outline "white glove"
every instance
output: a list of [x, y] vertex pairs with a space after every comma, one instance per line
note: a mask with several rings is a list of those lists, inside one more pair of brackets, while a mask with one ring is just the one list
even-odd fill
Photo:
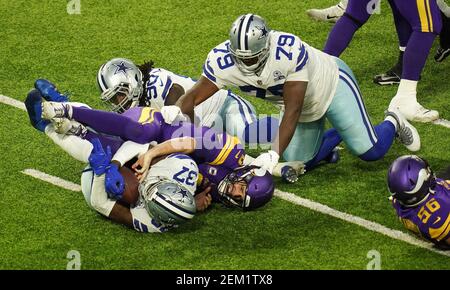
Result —
[[185, 116], [182, 114], [181, 110], [178, 106], [172, 105], [170, 106], [165, 106], [161, 108], [161, 113], [165, 122], [169, 124], [173, 124], [175, 120], [176, 121], [185, 121], [187, 120]]
[[279, 155], [275, 151], [271, 150], [269, 152], [263, 153], [256, 158], [250, 165], [252, 165], [257, 166], [266, 170], [271, 174], [272, 174], [275, 167], [278, 163], [279, 159]]
[[446, 3], [444, 0], [437, 0], [437, 3], [439, 7], [442, 12], [446, 17], [450, 17], [450, 8]]

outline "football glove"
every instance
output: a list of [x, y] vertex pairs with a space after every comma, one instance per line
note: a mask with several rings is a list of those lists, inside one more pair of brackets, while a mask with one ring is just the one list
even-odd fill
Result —
[[269, 152], [263, 153], [256, 158], [250, 165], [252, 165], [257, 166], [266, 170], [271, 174], [272, 174], [275, 167], [278, 163], [279, 159], [279, 155], [275, 151], [271, 150]]
[[105, 173], [107, 168], [110, 164], [110, 163], [112, 156], [111, 150], [110, 146], [107, 146], [106, 152], [105, 152], [99, 139], [97, 138], [96, 138], [91, 141], [92, 145], [93, 143], [93, 148], [89, 157], [89, 161], [90, 165], [94, 172], [97, 176], [101, 175]]
[[125, 188], [125, 184], [123, 176], [120, 174], [118, 165], [113, 163], [112, 163], [107, 166], [105, 174], [105, 188], [109, 198], [114, 199], [121, 199]]
[[180, 122], [181, 121], [186, 121], [186, 118], [181, 111], [181, 110], [178, 106], [172, 105], [170, 106], [165, 106], [161, 108], [161, 113], [165, 122], [169, 124], [173, 124], [176, 121]]

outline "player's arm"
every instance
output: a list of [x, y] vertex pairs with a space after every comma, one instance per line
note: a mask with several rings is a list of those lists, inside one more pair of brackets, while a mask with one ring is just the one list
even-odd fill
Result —
[[179, 100], [181, 96], [185, 94], [185, 90], [184, 89], [181, 85], [174, 83], [168, 93], [166, 99], [164, 103], [165, 106], [174, 105], [175, 105], [178, 100]]
[[271, 148], [281, 156], [285, 150], [290, 142], [296, 129], [297, 124], [302, 110], [304, 99], [308, 83], [300, 81], [289, 81], [284, 84], [283, 91], [283, 95], [285, 111], [281, 121], [277, 136]]
[[130, 208], [126, 205], [108, 198], [105, 188], [105, 178], [104, 174], [99, 176], [94, 176], [91, 194], [91, 205], [96, 211], [115, 222], [142, 232], [161, 232], [165, 230], [162, 227], [153, 221], [146, 212], [144, 208]]
[[175, 153], [179, 153], [188, 154], [192, 153], [196, 147], [196, 140], [191, 137], [181, 137], [168, 140], [155, 146], [148, 150], [145, 154], [140, 156], [138, 160], [132, 167], [137, 173], [138, 179], [141, 181], [146, 175], [152, 162], [152, 160], [158, 157], [168, 155]]
[[191, 120], [194, 120], [194, 107], [207, 99], [217, 92], [219, 89], [214, 83], [207, 78], [203, 76], [201, 76], [194, 86], [190, 89], [182, 96], [178, 100], [175, 105], [179, 107], [183, 113], [188, 115]]

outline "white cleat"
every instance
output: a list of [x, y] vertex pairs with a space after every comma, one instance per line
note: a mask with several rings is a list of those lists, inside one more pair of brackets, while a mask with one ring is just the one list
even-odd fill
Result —
[[427, 123], [432, 122], [438, 119], [439, 119], [439, 111], [427, 109], [418, 103], [414, 103], [416, 104], [397, 106], [398, 110], [404, 115], [407, 120], [412, 121]]
[[386, 116], [392, 116], [397, 122], [397, 136], [401, 143], [405, 145], [408, 150], [414, 152], [419, 151], [421, 147], [420, 137], [416, 128], [410, 124], [402, 114], [397, 108], [391, 108], [386, 112]]
[[71, 108], [70, 105], [58, 102], [42, 102], [42, 118], [47, 120], [51, 120], [55, 118], [64, 118], [68, 116], [68, 113]]
[[60, 134], [67, 135], [73, 135], [81, 137], [85, 136], [87, 132], [87, 128], [82, 124], [74, 120], [70, 120], [66, 118], [60, 118], [54, 117], [51, 122], [53, 123], [55, 130], [55, 132]]
[[315, 20], [319, 21], [328, 22], [337, 22], [337, 21], [344, 13], [346, 9], [346, 5], [342, 2], [337, 5], [332, 6], [328, 8], [322, 9], [310, 9], [306, 11], [308, 16], [309, 16]]

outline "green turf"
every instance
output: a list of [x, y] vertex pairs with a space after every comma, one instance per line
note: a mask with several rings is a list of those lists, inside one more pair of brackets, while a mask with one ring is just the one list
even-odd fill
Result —
[[[0, 103], [0, 269], [66, 269], [68, 250], [80, 251], [82, 269], [365, 269], [368, 262], [367, 253], [373, 249], [381, 252], [382, 269], [450, 269], [450, 258], [445, 257], [378, 234], [340, 220], [326, 216], [276, 198], [266, 207], [255, 212], [245, 213], [225, 209], [217, 205], [178, 230], [160, 235], [140, 234], [110, 222], [88, 209], [81, 194], [61, 189], [21, 174], [22, 169], [34, 168], [77, 183], [84, 165], [73, 160], [30, 126], [25, 112]], [[66, 11], [66, 1], [0, 1], [1, 29], [0, 55], [3, 62], [0, 71], [0, 93], [22, 101], [37, 77], [45, 77], [54, 81], [64, 90], [73, 92], [72, 100], [84, 102], [100, 108], [95, 78], [99, 65], [109, 58], [121, 56], [140, 62], [151, 59], [161, 66], [181, 74], [198, 77], [205, 57], [210, 49], [227, 38], [228, 28], [237, 15], [251, 11], [266, 17], [272, 28], [294, 33], [313, 46], [322, 48], [332, 24], [313, 22], [304, 14], [307, 8], [328, 6], [336, 2], [331, 0], [309, 1], [193, 1], [81, 0], [81, 15], [69, 15]], [[343, 150], [340, 164], [321, 167], [306, 175], [295, 185], [277, 184], [278, 188], [398, 230], [402, 230], [387, 199], [385, 179], [387, 166], [398, 156], [409, 152], [399, 144], [395, 144], [383, 160], [366, 164]], [[397, 87], [376, 87], [371, 80], [374, 74], [384, 71], [397, 60], [397, 40], [389, 6], [383, 2], [381, 14], [374, 16], [358, 33], [342, 57], [353, 69], [358, 79], [373, 122], [378, 123]], [[438, 109], [443, 118], [450, 119], [448, 74], [450, 61], [438, 65], [430, 59], [423, 73], [419, 88], [420, 102], [427, 107]], [[449, 129], [428, 124], [416, 124], [422, 138], [421, 155], [427, 158], [437, 170], [450, 163], [450, 140]], [[248, 98], [261, 113], [275, 112], [274, 107], [254, 98]]]

